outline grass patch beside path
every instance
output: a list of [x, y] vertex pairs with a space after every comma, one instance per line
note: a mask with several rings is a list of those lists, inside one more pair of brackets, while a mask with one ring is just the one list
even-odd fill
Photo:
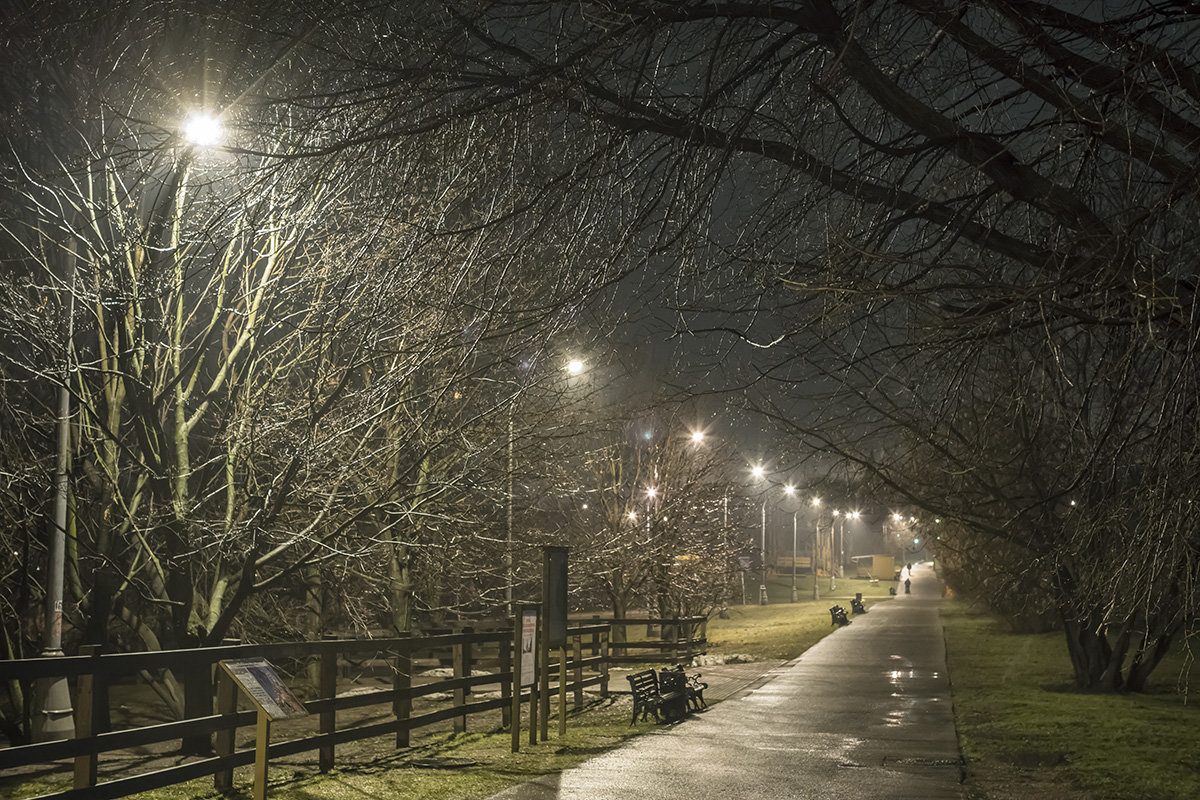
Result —
[[[294, 757], [306, 763], [271, 763], [268, 795], [279, 800], [360, 800], [366, 796], [396, 800], [477, 800], [538, 776], [560, 772], [655, 728], [653, 721], [630, 725], [631, 701], [624, 693], [609, 701], [599, 701], [568, 717], [566, 738], [557, 738], [556, 718], [552, 714], [550, 740], [528, 746], [528, 727], [523, 727], [521, 753], [511, 754], [511, 736], [505, 731], [436, 736], [421, 740], [414, 748], [399, 752], [389, 747], [389, 737], [379, 737], [338, 747], [337, 769], [324, 775], [317, 773], [314, 753]], [[792, 659], [832, 631], [828, 609], [836, 603], [848, 608], [854, 592], [862, 592], [868, 606], [887, 595], [889, 583], [871, 585], [865, 580], [839, 579], [837, 591], [829, 592], [824, 578], [820, 601], [811, 601], [811, 585], [803, 575], [799, 578], [801, 603], [790, 603], [790, 577], [768, 580], [769, 605], [730, 606], [728, 619], [713, 619], [708, 626], [711, 653], [743, 653], [762, 659]], [[137, 795], [143, 800], [220, 800], [210, 777]], [[69, 788], [65, 781], [33, 778], [17, 788], [20, 798]], [[252, 797], [251, 769], [239, 768], [235, 773], [235, 799]]]
[[[958, 601], [944, 603], [942, 613], [959, 736], [968, 765], [970, 798], [974, 800], [1006, 800], [1036, 793], [1053, 798], [1094, 798], [1098, 800], [1179, 800], [1200, 798], [1200, 711], [1195, 702], [1187, 705], [1176, 689], [1183, 671], [1182, 658], [1165, 661], [1151, 678], [1161, 689], [1138, 695], [1082, 694], [1071, 690], [1071, 669], [1062, 634], [1016, 635], [990, 616], [973, 613]], [[1192, 677], [1192, 693], [1200, 686], [1200, 679]]]
[[771, 602], [767, 605], [738, 605], [728, 607], [729, 619], [711, 619], [708, 626], [709, 653], [718, 654], [745, 653], [761, 659], [776, 659], [789, 660], [798, 656], [833, 630], [828, 609], [837, 603], [849, 610], [849, 599], [861, 591], [869, 613], [872, 603], [888, 596], [889, 582], [871, 584], [863, 579], [838, 579], [836, 590], [828, 592], [828, 578], [821, 579], [821, 600], [812, 601], [810, 576], [798, 576], [799, 603], [790, 603], [790, 577], [768, 579], [768, 594]]
[[[509, 732], [447, 734], [426, 739], [413, 748], [399, 752], [389, 748], [387, 736], [341, 746], [337, 753], [337, 769], [323, 775], [311, 764], [272, 763], [268, 776], [268, 797], [278, 800], [361, 800], [365, 798], [387, 798], [391, 800], [480, 800], [513, 785], [546, 774], [557, 773], [656, 727], [652, 721], [630, 725], [630, 703], [627, 697], [614, 701], [597, 701], [581, 713], [569, 715], [566, 737], [557, 738], [557, 719], [551, 716], [549, 740], [529, 746], [527, 726], [522, 729], [521, 753], [512, 754]], [[224, 800], [225, 796], [215, 792], [210, 777], [136, 795], [141, 800]], [[236, 769], [233, 798], [244, 800], [253, 796], [251, 768]], [[21, 787], [21, 797], [69, 788], [61, 783], [35, 781]]]

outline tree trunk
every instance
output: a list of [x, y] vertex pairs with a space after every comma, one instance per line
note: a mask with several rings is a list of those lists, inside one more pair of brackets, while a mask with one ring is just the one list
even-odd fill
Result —
[[392, 627], [397, 635], [412, 633], [412, 588], [407, 547], [399, 542], [393, 542], [389, 571], [389, 595]]
[[1108, 640], [1104, 625], [1093, 619], [1076, 620], [1064, 618], [1064, 632], [1075, 678], [1075, 686], [1079, 691], [1100, 692], [1115, 692], [1122, 686], [1121, 655], [1114, 651]]
[[[621, 593], [613, 592], [609, 595], [614, 619], [627, 619], [628, 605], [627, 598]], [[613, 625], [611, 632], [611, 639], [613, 643], [623, 643], [627, 641], [626, 625]]]
[[[325, 632], [324, 625], [326, 606], [326, 590], [325, 583], [318, 567], [313, 564], [307, 564], [302, 570], [303, 583], [305, 592], [302, 635], [306, 641], [319, 641]], [[312, 687], [319, 687], [320, 657], [312, 657], [306, 666], [307, 680]]]

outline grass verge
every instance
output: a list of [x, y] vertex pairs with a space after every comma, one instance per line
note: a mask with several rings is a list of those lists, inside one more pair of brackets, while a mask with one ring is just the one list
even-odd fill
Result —
[[[557, 773], [655, 727], [653, 721], [630, 725], [630, 705], [627, 698], [598, 702], [569, 717], [566, 736], [558, 739], [552, 717], [549, 740], [531, 746], [524, 727], [520, 753], [511, 754], [511, 738], [507, 732], [448, 734], [427, 738], [417, 746], [397, 753], [383, 737], [338, 748], [338, 768], [324, 775], [317, 772], [314, 764], [272, 762], [268, 780], [268, 796], [280, 800], [335, 800], [370, 797], [394, 800], [427, 800], [438, 799], [474, 800], [487, 797], [511, 785], [543, 775]], [[211, 776], [136, 795], [143, 800], [219, 800], [227, 796], [215, 792]], [[236, 769], [233, 798], [250, 798], [253, 793], [251, 769]], [[32, 781], [19, 788], [22, 797], [68, 788], [59, 782]]]
[[[558, 739], [553, 718], [550, 739], [530, 747], [525, 727], [520, 753], [512, 754], [510, 734], [500, 731], [429, 737], [410, 749], [396, 753], [385, 737], [358, 742], [338, 748], [336, 770], [323, 775], [316, 772], [315, 765], [304, 761], [271, 763], [268, 794], [279, 800], [294, 800], [386, 797], [392, 800], [477, 800], [538, 776], [555, 774], [653, 729], [654, 722], [629, 723], [631, 703], [627, 695], [615, 695], [613, 700], [596, 702], [569, 716], [566, 737]], [[828, 609], [834, 603], [849, 607], [849, 598], [861, 591], [868, 605], [888, 596], [888, 583], [870, 585], [866, 580], [838, 579], [836, 591], [828, 592], [827, 578], [821, 580], [821, 600], [812, 602], [809, 577], [797, 576], [799, 602], [791, 604], [791, 577], [768, 579], [769, 605], [730, 606], [728, 619], [712, 619], [708, 628], [711, 654], [747, 654], [759, 659], [793, 659], [832, 631]], [[144, 800], [218, 800], [210, 777], [137, 795]], [[68, 788], [64, 780], [34, 779], [18, 787], [20, 798]], [[248, 798], [253, 794], [248, 767], [235, 771], [235, 798]]]
[[[1049, 797], [1106, 800], [1178, 800], [1200, 798], [1200, 742], [1195, 735], [1200, 722], [1200, 710], [1178, 691], [1187, 678], [1183, 656], [1167, 659], [1154, 674], [1159, 688], [1137, 695], [1085, 694], [1071, 690], [1071, 669], [1062, 634], [1016, 635], [992, 617], [972, 612], [962, 602], [945, 603], [942, 612], [959, 735], [968, 769], [971, 800], [1006, 800], [1036, 793]], [[1200, 681], [1192, 677], [1192, 691]]]
[[768, 578], [769, 605], [741, 605], [728, 607], [728, 619], [712, 619], [708, 626], [709, 652], [717, 654], [748, 654], [757, 658], [790, 660], [800, 655], [832, 630], [829, 608], [838, 603], [849, 610], [849, 599], [861, 591], [869, 612], [871, 602], [888, 597], [889, 582], [872, 584], [865, 580], [853, 579], [838, 579], [836, 590], [828, 591], [828, 578], [821, 579], [821, 600], [811, 601], [811, 579], [807, 576], [798, 576], [798, 603], [790, 603], [790, 577]]

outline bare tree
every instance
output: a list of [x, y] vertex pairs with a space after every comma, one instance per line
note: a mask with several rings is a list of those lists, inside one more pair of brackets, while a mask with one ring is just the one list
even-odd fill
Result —
[[[965, 482], [989, 514], [970, 514], [970, 529], [1031, 556], [1006, 565], [1056, 589], [1080, 686], [1140, 688], [1148, 653], [1161, 651], [1175, 623], [1154, 621], [1173, 607], [1184, 620], [1195, 617], [1195, 521], [1180, 510], [1195, 493], [1173, 477], [1195, 474], [1195, 196], [1198, 128], [1195, 20], [1175, 6], [1060, 5], [1014, 0], [970, 4], [916, 0], [894, 3], [810, 1], [756, 4], [631, 1], [558, 7], [532, 1], [434, 12], [436, 52], [403, 37], [370, 62], [397, 108], [371, 107], [372, 130], [402, 131], [452, 118], [484, 119], [534, 105], [556, 109], [601, 151], [621, 180], [613, 203], [639, 209], [647, 250], [676, 264], [683, 325], [730, 335], [750, 345], [751, 379], [770, 383], [768, 410], [792, 421], [799, 441], [861, 463], [926, 508], [946, 505], [944, 492]], [[944, 459], [967, 477], [929, 483], [916, 469]], [[1061, 504], [1067, 494], [1087, 495], [1094, 511], [1064, 519]], [[1029, 369], [1016, 384], [1006, 380], [1013, 357]], [[1133, 662], [1125, 661], [1127, 634], [1140, 641]], [[604, 182], [565, 163], [579, 181]]]

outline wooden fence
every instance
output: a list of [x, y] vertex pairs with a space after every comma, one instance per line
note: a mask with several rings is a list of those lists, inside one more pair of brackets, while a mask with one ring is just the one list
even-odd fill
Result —
[[[316, 733], [270, 744], [270, 759], [316, 750], [319, 771], [333, 769], [336, 746], [371, 737], [394, 736], [397, 749], [409, 746], [411, 731], [450, 719], [455, 731], [465, 731], [469, 715], [500, 710], [504, 727], [511, 724], [513, 632], [510, 627], [478, 632], [466, 628], [462, 632], [409, 637], [227, 646], [173, 651], [105, 654], [95, 651], [75, 656], [0, 661], [0, 679], [27, 682], [49, 677], [66, 677], [73, 682], [76, 738], [0, 749], [0, 774], [11, 769], [69, 759], [74, 759], [74, 788], [42, 796], [38, 799], [116, 798], [212, 775], [216, 790], [230, 790], [234, 768], [253, 764], [254, 748], [236, 748], [237, 729], [256, 725], [256, 711], [239, 711], [236, 687], [217, 665], [221, 660], [263, 657], [276, 664], [317, 662], [317, 696], [304, 704], [317, 723]], [[575, 709], [583, 706], [585, 689], [598, 685], [601, 696], [608, 696], [608, 666], [614, 663], [680, 661], [704, 650], [703, 618], [680, 620], [594, 620], [568, 628], [567, 690], [572, 692]], [[215, 696], [215, 713], [161, 724], [111, 731], [96, 731], [93, 726], [108, 700], [107, 685], [155, 670], [170, 670], [188, 684], [188, 691], [207, 692], [209, 710]], [[106, 781], [97, 780], [102, 754], [176, 741], [199, 743], [212, 753], [183, 764]], [[338, 696], [338, 672], [352, 663], [382, 665], [393, 677], [389, 688]], [[377, 705], [390, 706], [389, 720], [339, 729], [337, 712]], [[613, 629], [658, 624], [666, 636], [658, 640], [611, 642]], [[451, 693], [452, 701], [448, 707], [414, 713], [413, 700], [437, 693]], [[452, 677], [414, 681], [414, 671], [436, 664], [449, 664]], [[473, 698], [473, 690], [491, 686], [499, 689], [499, 697]], [[486, 664], [488, 672], [473, 671]]]
[[[613, 628], [610, 663], [618, 664], [655, 663], [665, 661], [673, 663], [684, 663], [705, 652], [707, 645], [706, 633], [707, 616], [673, 619], [635, 619], [595, 618], [594, 623], [607, 624]], [[631, 629], [646, 625], [647, 634], [644, 640], [632, 635]]]

